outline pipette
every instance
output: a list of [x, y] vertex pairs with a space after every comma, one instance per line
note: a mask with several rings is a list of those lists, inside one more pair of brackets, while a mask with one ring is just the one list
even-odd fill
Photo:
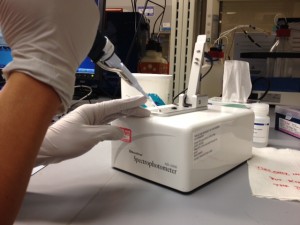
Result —
[[157, 106], [151, 97], [146, 93], [133, 75], [122, 62], [120, 58], [115, 54], [114, 50], [114, 46], [108, 38], [104, 36], [99, 32], [98, 32], [92, 48], [89, 54], [89, 57], [99, 66], [103, 69], [109, 71], [117, 73], [119, 76], [131, 86], [135, 88], [137, 90], [150, 101], [152, 105], [158, 109]]

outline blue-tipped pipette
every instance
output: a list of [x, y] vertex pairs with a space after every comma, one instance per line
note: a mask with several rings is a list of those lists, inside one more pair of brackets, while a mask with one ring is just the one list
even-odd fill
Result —
[[135, 88], [137, 90], [143, 95], [149, 99], [152, 105], [157, 108], [157, 107], [155, 103], [151, 97], [146, 93], [133, 75], [122, 62], [119, 57], [115, 54], [114, 50], [114, 46], [109, 39], [98, 32], [92, 48], [89, 54], [89, 57], [99, 66], [105, 70], [117, 73], [119, 76], [131, 86]]

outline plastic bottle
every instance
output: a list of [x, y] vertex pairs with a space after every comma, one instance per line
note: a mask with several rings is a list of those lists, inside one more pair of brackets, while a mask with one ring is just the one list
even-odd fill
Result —
[[141, 73], [164, 74], [168, 74], [169, 72], [169, 66], [168, 62], [162, 55], [162, 48], [158, 42], [154, 40], [149, 40], [148, 45], [147, 43], [145, 55], [139, 62], [138, 67], [138, 72]]
[[271, 47], [270, 52], [278, 53], [280, 55], [278, 55], [274, 58], [268, 58], [267, 61], [267, 75], [270, 77], [291, 77], [293, 72], [292, 73], [293, 65], [293, 58], [288, 58], [284, 56], [284, 53], [291, 52], [292, 52], [292, 48], [289, 41], [290, 37], [291, 31], [288, 26], [289, 25], [281, 25], [276, 31], [276, 40], [273, 46]]
[[253, 146], [256, 147], [265, 147], [268, 145], [269, 131], [270, 121], [270, 117], [268, 116], [269, 112], [269, 105], [264, 103], [255, 103], [251, 105], [251, 107], [255, 115], [254, 124], [253, 142]]
[[211, 68], [211, 63], [207, 59], [204, 63], [201, 69], [201, 73], [203, 77], [205, 75], [201, 81], [201, 94], [206, 95], [210, 98], [211, 97], [219, 97], [222, 93], [223, 78], [224, 68], [224, 55], [223, 51], [219, 48], [212, 47], [214, 48], [210, 48], [210, 50], [208, 53], [213, 60], [213, 66], [209, 72], [208, 74], [207, 71]]

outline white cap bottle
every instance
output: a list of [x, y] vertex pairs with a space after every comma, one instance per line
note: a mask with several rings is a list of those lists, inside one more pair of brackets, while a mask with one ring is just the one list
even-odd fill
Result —
[[266, 147], [268, 144], [269, 135], [270, 117], [268, 116], [269, 112], [269, 105], [264, 103], [255, 103], [251, 105], [251, 107], [255, 115], [254, 124], [253, 142], [253, 146], [256, 147]]

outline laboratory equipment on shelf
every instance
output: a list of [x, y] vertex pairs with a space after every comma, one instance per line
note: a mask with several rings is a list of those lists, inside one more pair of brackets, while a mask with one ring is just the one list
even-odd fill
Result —
[[162, 48], [159, 42], [154, 40], [150, 39], [147, 45], [146, 46], [146, 50], [145, 54], [140, 60], [138, 64], [138, 72], [141, 73], [164, 74], [168, 74], [169, 72], [169, 65], [167, 60], [163, 57], [162, 52]]
[[204, 47], [206, 40], [206, 35], [199, 35], [195, 45], [188, 89], [186, 93], [179, 96], [179, 103], [162, 106], [158, 106], [159, 111], [153, 108], [151, 116], [147, 118], [135, 118], [131, 117], [123, 118], [113, 121], [113, 125], [120, 127], [124, 132], [124, 136], [122, 140], [112, 142], [112, 167], [182, 192], [189, 192], [235, 167], [250, 158], [252, 153], [252, 147], [254, 114], [251, 110], [231, 107], [207, 105], [207, 96], [200, 95], [200, 81]]
[[203, 64], [201, 72], [202, 72], [201, 83], [201, 93], [208, 95], [209, 98], [218, 96], [218, 97], [222, 95], [223, 74], [224, 72], [224, 53], [221, 47], [219, 46], [213, 46], [215, 47], [211, 47], [208, 53], [209, 58]]
[[293, 73], [293, 58], [287, 58], [287, 55], [284, 54], [292, 52], [292, 47], [291, 47], [289, 39], [291, 34], [291, 30], [289, 28], [287, 24], [284, 25], [281, 25], [276, 31], [276, 40], [272, 47], [271, 46], [270, 52], [273, 53], [277, 54], [275, 58], [267, 58], [267, 76], [272, 77], [292, 77]]

